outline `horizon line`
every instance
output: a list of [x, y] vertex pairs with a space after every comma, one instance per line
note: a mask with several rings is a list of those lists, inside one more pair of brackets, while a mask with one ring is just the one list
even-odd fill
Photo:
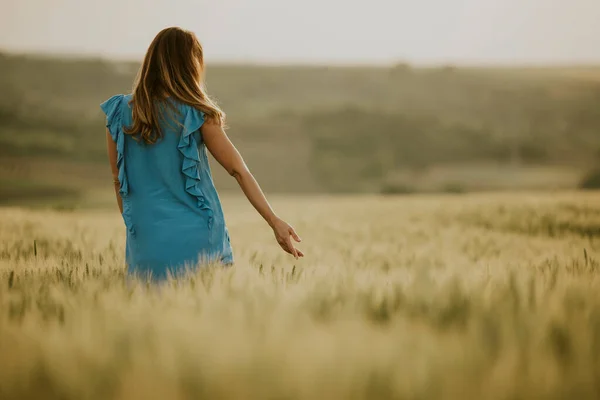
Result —
[[[282, 60], [225, 59], [221, 58], [206, 63], [209, 65], [222, 66], [284, 67], [335, 67], [392, 68], [400, 66], [419, 68], [442, 68], [446, 67], [455, 68], [490, 68], [524, 69], [537, 68], [600, 68], [600, 60], [549, 61], [532, 61], [512, 62], [503, 60], [473, 61], [445, 61], [441, 60], [437, 61], [419, 62], [403, 59], [384, 61], [340, 61], [324, 60], [320, 61]], [[138, 64], [142, 62], [143, 56], [138, 57], [128, 56], [108, 56], [100, 53], [36, 51], [22, 51], [0, 48], [0, 55], [5, 55], [29, 58], [64, 60], [73, 60], [86, 61], [97, 60], [117, 64], [121, 63]]]

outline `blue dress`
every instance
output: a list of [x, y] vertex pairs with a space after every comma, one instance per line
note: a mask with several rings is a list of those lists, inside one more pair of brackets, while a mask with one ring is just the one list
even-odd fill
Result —
[[123, 206], [122, 216], [126, 227], [126, 261], [129, 273], [137, 275], [151, 275], [153, 279], [166, 279], [168, 270], [172, 274], [177, 274], [187, 268], [209, 263], [233, 264], [233, 256], [228, 233], [219, 197], [214, 185], [200, 129], [204, 121], [204, 114], [193, 107], [173, 101], [178, 112], [175, 116], [177, 124], [172, 122], [161, 125], [163, 136], [156, 144], [148, 145], [123, 132], [123, 126], [132, 126], [131, 95], [115, 95], [100, 105], [106, 115], [108, 128], [117, 148], [118, 175]]

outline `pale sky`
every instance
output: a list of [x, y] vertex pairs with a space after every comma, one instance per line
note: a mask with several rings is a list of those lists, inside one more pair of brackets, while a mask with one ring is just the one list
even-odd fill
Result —
[[385, 63], [403, 61], [414, 63], [512, 63], [525, 64], [556, 63], [600, 63], [600, 0], [273, 0], [0, 0], [0, 49], [13, 51], [96, 55], [113, 58], [140, 59], [155, 34], [164, 27], [175, 25], [195, 31], [203, 44], [208, 62], [309, 63]]

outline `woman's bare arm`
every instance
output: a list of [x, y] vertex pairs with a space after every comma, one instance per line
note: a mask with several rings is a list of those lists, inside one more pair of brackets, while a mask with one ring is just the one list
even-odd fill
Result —
[[291, 238], [298, 242], [302, 241], [291, 226], [277, 216], [272, 209], [259, 185], [249, 170], [240, 154], [233, 144], [229, 139], [223, 129], [218, 125], [207, 122], [202, 127], [202, 131], [203, 139], [208, 149], [214, 157], [227, 171], [232, 176], [236, 179], [242, 190], [252, 205], [271, 227], [280, 246], [287, 252], [297, 258], [305, 255], [292, 244]]
[[119, 192], [120, 184], [118, 178], [117, 155], [117, 151], [115, 142], [113, 140], [109, 130], [107, 127], [106, 131], [107, 151], [113, 179], [113, 184], [120, 212], [122, 213], [123, 211], [122, 199]]

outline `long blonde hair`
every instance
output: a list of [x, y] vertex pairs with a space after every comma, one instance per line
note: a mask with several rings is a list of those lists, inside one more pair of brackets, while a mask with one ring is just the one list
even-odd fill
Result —
[[[161, 105], [161, 101], [169, 97], [203, 112], [207, 121], [220, 125], [224, 124], [225, 115], [215, 102], [208, 97], [203, 83], [204, 69], [204, 62], [202, 46], [194, 33], [177, 27], [162, 29], [154, 39], [148, 49], [134, 85], [131, 103], [133, 119], [133, 125], [124, 129], [126, 133], [142, 139], [146, 144], [152, 144], [161, 138], [163, 134], [159, 123], [165, 120], [164, 109]], [[175, 111], [174, 107], [167, 100], [165, 104]]]

